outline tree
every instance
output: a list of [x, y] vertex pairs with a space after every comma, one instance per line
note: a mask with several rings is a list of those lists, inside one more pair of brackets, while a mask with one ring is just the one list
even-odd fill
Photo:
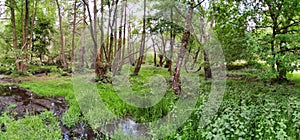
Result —
[[198, 3], [197, 6], [194, 1], [195, 0], [191, 0], [189, 4], [188, 13], [186, 14], [186, 18], [183, 37], [182, 39], [182, 43], [180, 48], [180, 52], [179, 52], [177, 61], [174, 72], [174, 77], [172, 81], [173, 91], [174, 89], [175, 94], [181, 94], [180, 77], [180, 73], [183, 60], [187, 46], [189, 39], [190, 35], [190, 31], [192, 19], [193, 11], [194, 13], [194, 8], [195, 8], [200, 5], [203, 1]]
[[76, 3], [77, 5], [77, 0], [75, 0], [74, 3], [74, 9], [73, 18], [73, 22], [72, 37], [72, 51], [71, 56], [70, 67], [70, 71], [72, 71], [72, 66], [74, 58], [75, 43], [75, 38], [76, 24], [76, 16], [77, 10]]
[[63, 65], [63, 67], [66, 71], [68, 69], [65, 55], [65, 42], [64, 35], [62, 27], [62, 20], [61, 11], [60, 7], [61, 8], [59, 3], [58, 0], [56, 0], [56, 3], [58, 10], [59, 26], [60, 32], [61, 50], [61, 57]]
[[[16, 4], [14, 0], [10, 0], [8, 5], [9, 5], [11, 16], [11, 20], [13, 35], [13, 48], [16, 50], [20, 49], [18, 47], [18, 42], [16, 30], [16, 26], [15, 13], [15, 8]], [[14, 56], [16, 65], [18, 71], [21, 72], [23, 71], [21, 67], [23, 67], [20, 64], [18, 56], [16, 52], [14, 52]]]
[[139, 58], [138, 58], [137, 62], [133, 75], [138, 75], [138, 74], [140, 70], [144, 55], [145, 42], [146, 34], [146, 0], [144, 0], [144, 8], [143, 12], [144, 10], [143, 17], [143, 25], [142, 38], [140, 48], [139, 54]]
[[299, 37], [300, 13], [299, 14], [300, 6], [298, 0], [286, 0], [278, 1], [266, 0], [261, 1], [257, 2], [250, 1], [256, 4], [253, 10], [259, 13], [259, 16], [252, 15], [252, 19], [256, 22], [255, 32], [259, 32], [260, 37], [259, 44], [261, 52], [261, 59], [265, 60], [271, 67], [273, 72], [276, 76], [277, 82], [287, 81], [287, 73], [297, 69], [297, 59], [300, 58], [297, 52], [299, 52], [300, 48], [298, 44], [300, 42]]
[[213, 28], [222, 46], [223, 51], [226, 58], [227, 66], [238, 60], [243, 60], [251, 62], [253, 59], [252, 53], [248, 53], [248, 51], [251, 46], [248, 46], [247, 41], [246, 32], [247, 34], [248, 20], [248, 15], [250, 15], [250, 11], [246, 8], [242, 9], [239, 7], [244, 3], [241, 1], [237, 2], [237, 1], [222, 0], [216, 1], [211, 3], [211, 8], [210, 6], [209, 13], [210, 19], [214, 19], [214, 24]]

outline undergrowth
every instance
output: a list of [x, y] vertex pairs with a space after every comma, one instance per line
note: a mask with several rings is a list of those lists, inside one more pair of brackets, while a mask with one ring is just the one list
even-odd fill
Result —
[[[294, 73], [291, 79], [295, 84], [270, 85], [262, 82], [252, 82], [240, 80], [227, 80], [223, 101], [218, 111], [212, 118], [207, 125], [200, 127], [199, 122], [202, 115], [203, 105], [210, 91], [210, 81], [206, 81], [200, 85], [200, 94], [197, 105], [189, 118], [185, 123], [169, 136], [162, 139], [291, 139], [296, 140], [300, 139], [300, 73]], [[118, 93], [113, 85], [107, 84], [97, 84], [98, 93], [108, 109], [120, 118], [129, 117], [138, 122], [149, 122], [158, 120], [169, 113], [173, 109], [178, 97], [174, 95], [170, 86], [168, 86], [166, 92], [161, 101], [149, 108], [138, 108], [131, 105], [119, 98]], [[46, 113], [36, 116], [27, 116], [26, 118], [15, 121], [5, 114], [0, 117], [1, 122], [6, 123], [7, 132], [1, 132], [0, 139], [14, 138], [23, 136], [29, 139], [43, 137], [43, 139], [60, 139], [60, 132], [56, 130], [58, 122], [51, 114]], [[69, 108], [63, 117], [63, 123], [68, 126], [73, 126], [81, 120], [86, 119], [80, 115], [80, 109], [74, 94], [72, 78], [61, 77], [53, 80], [41, 81], [30, 81], [21, 83], [22, 87], [28, 88], [33, 92], [43, 96], [64, 96], [69, 104]], [[152, 91], [148, 83], [150, 78], [155, 75], [160, 75], [168, 81], [168, 72], [164, 69], [152, 67], [143, 67], [139, 76], [135, 76], [129, 77], [130, 86], [135, 94], [145, 95]], [[50, 119], [50, 125], [43, 124], [44, 119]], [[18, 130], [22, 131], [17, 135], [13, 132]], [[201, 75], [200, 79], [204, 79]], [[154, 133], [149, 134], [154, 136]]]

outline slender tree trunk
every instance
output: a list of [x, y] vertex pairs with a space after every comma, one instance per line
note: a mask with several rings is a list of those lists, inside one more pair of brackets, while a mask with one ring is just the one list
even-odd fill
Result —
[[[168, 62], [168, 70], [170, 74], [171, 79], [172, 77], [172, 65], [173, 57], [173, 53], [174, 45], [173, 47], [174, 42], [174, 38], [172, 37], [174, 37], [173, 30], [172, 31], [173, 27], [171, 27], [172, 29], [170, 31], [170, 58]], [[171, 11], [170, 15], [171, 23], [173, 23], [173, 7], [171, 7], [171, 9], [170, 13]]]
[[25, 0], [25, 15], [23, 22], [24, 23], [23, 26], [23, 31], [22, 46], [21, 50], [22, 52], [21, 56], [21, 60], [18, 61], [20, 61], [19, 64], [20, 67], [19, 72], [23, 72], [26, 71], [27, 67], [27, 57], [28, 53], [27, 55], [28, 45], [28, 31], [29, 15], [29, 0]]
[[[31, 24], [30, 35], [29, 44], [28, 44], [30, 48], [29, 49], [31, 48], [32, 51], [33, 46], [32, 48], [33, 44], [33, 36], [34, 28], [35, 24], [34, 23], [36, 15], [37, 7], [37, 5], [38, 1], [36, 1], [34, 2], [33, 13], [31, 19]], [[31, 57], [27, 59], [31, 60], [32, 58], [32, 53], [28, 56]]]
[[[10, 2], [9, 8], [10, 6], [11, 20], [12, 24], [13, 38], [13, 48], [16, 50], [20, 49], [18, 48], [18, 44], [17, 42], [18, 42], [16, 30], [15, 14], [15, 2], [16, 1], [12, 0]], [[14, 52], [14, 57], [16, 66], [18, 71], [21, 72], [20, 69], [19, 60], [18, 56], [16, 52]]]
[[103, 27], [104, 23], [103, 25], [104, 18], [103, 14], [104, 10], [103, 0], [101, 0], [101, 19], [100, 24], [101, 22], [100, 27], [101, 34], [100, 43], [100, 50], [98, 55], [97, 56], [97, 60], [95, 73], [96, 73], [98, 80], [103, 81], [101, 80], [105, 79], [105, 76], [107, 72], [107, 67], [104, 63], [104, 59], [105, 57], [107, 61], [106, 51], [104, 45], [104, 34]]
[[129, 62], [131, 65], [132, 66], [134, 66], [134, 54], [132, 53], [134, 53], [132, 44], [131, 40], [132, 38], [131, 31], [131, 27], [129, 22], [128, 25], [128, 41], [127, 42], [128, 46], [127, 50], [128, 48]]
[[[287, 70], [284, 65], [284, 64], [285, 63], [280, 60], [277, 61], [279, 62], [276, 62], [278, 74], [277, 79], [278, 82], [284, 82], [288, 81], [287, 76]], [[280, 55], [286, 55], [284, 54], [285, 52], [280, 51], [283, 50], [283, 44], [287, 42], [284, 41], [280, 41], [279, 51]], [[288, 33], [288, 29], [287, 29], [283, 31], [282, 34], [286, 34]]]
[[[205, 66], [204, 64], [205, 79], [209, 79], [212, 78], [212, 74], [210, 66], [209, 57], [208, 50], [206, 49], [204, 49], [204, 58]], [[205, 34], [205, 40], [207, 43], [210, 39], [210, 36], [208, 35], [206, 36]], [[213, 18], [211, 21], [210, 27], [211, 29], [213, 28], [214, 20]]]
[[[104, 57], [105, 56], [107, 56], [106, 53], [104, 53], [106, 49], [105, 50], [104, 43], [104, 28], [103, 30], [104, 22], [104, 0], [101, 0], [101, 9], [100, 13], [101, 12], [100, 27], [100, 47], [101, 45], [100, 50], [100, 58], [102, 61], [103, 63]], [[107, 57], [104, 58], [107, 60]]]
[[159, 66], [162, 67], [163, 65], [163, 60], [164, 56], [161, 54], [159, 54]]
[[[166, 48], [167, 42], [163, 34], [161, 32], [162, 46], [163, 47], [162, 50], [163, 54], [162, 54], [165, 59], [166, 57]], [[161, 64], [161, 68], [163, 65], [164, 64]]]
[[[88, 14], [90, 25], [90, 33], [93, 41], [94, 47], [93, 47], [95, 50], [95, 47], [97, 52], [97, 45], [98, 47], [97, 42], [97, 38], [95, 38], [95, 31], [94, 29], [92, 17], [88, 2], [85, 0], [83, 0], [83, 1], [86, 6]], [[93, 56], [92, 61], [93, 59], [92, 68], [95, 68], [96, 60], [96, 56], [94, 55], [98, 53], [93, 52]]]
[[[117, 23], [118, 23], [117, 19], [118, 15], [118, 4], [119, 0], [116, 0], [114, 3], [115, 7], [114, 10], [113, 21], [112, 26], [114, 26], [113, 32], [111, 33], [111, 37], [114, 37], [110, 39], [112, 40], [113, 38], [113, 41], [111, 43], [111, 50], [113, 45], [114, 52], [113, 50], [113, 56], [112, 56], [114, 60], [114, 62], [118, 62], [118, 58], [119, 60], [117, 53], [118, 52], [117, 48], [118, 42], [117, 44], [118, 40], [117, 35], [118, 27]], [[111, 65], [111, 71], [114, 73], [112, 74], [116, 74], [116, 72], [118, 65]], [[112, 44], [113, 43], [115, 44]]]
[[[117, 51], [122, 51], [121, 50], [122, 46], [122, 35], [123, 31], [122, 33], [123, 26], [122, 28], [123, 22], [123, 17], [124, 13], [123, 15], [124, 9], [124, 0], [122, 2], [122, 3], [120, 15], [121, 16], [120, 19], [119, 32], [118, 47]], [[119, 52], [119, 58], [122, 58], [120, 57], [121, 55], [121, 53]]]
[[67, 64], [65, 56], [65, 47], [64, 36], [62, 26], [62, 19], [60, 7], [58, 0], [56, 0], [57, 7], [58, 9], [59, 25], [60, 31], [61, 47], [61, 54], [63, 66], [65, 70], [69, 69], [67, 68]]
[[124, 14], [124, 18], [123, 33], [123, 42], [121, 43], [123, 43], [122, 47], [123, 45], [122, 50], [122, 59], [120, 68], [122, 69], [122, 67], [124, 63], [125, 59], [124, 61], [125, 57], [125, 51], [126, 39], [125, 34], [126, 36], [126, 30], [127, 16], [127, 8], [126, 10], [127, 6], [127, 0], [124, 0], [125, 4], [124, 2], [124, 10], [125, 10]]
[[75, 45], [75, 38], [76, 24], [76, 14], [77, 10], [76, 3], [77, 5], [77, 0], [75, 0], [74, 3], [74, 8], [73, 23], [72, 38], [72, 50], [71, 55], [70, 68], [70, 72], [72, 72], [73, 66], [74, 55]]
[[146, 30], [146, 0], [144, 0], [144, 6], [143, 21], [143, 26], [142, 37], [140, 49], [138, 61], [135, 68], [133, 75], [138, 75], [139, 72], [142, 64], [144, 53], [145, 42]]
[[180, 77], [180, 73], [181, 67], [185, 53], [185, 50], [187, 46], [190, 34], [190, 28], [192, 20], [193, 11], [194, 7], [193, 6], [194, 0], [191, 0], [192, 4], [189, 7], [188, 12], [186, 16], [185, 27], [184, 35], [183, 36], [182, 43], [178, 57], [174, 73], [174, 77], [172, 83], [173, 89], [176, 95], [177, 94], [181, 94]]
[[114, 6], [111, 6], [110, 1], [108, 1], [109, 15], [108, 19], [107, 32], [106, 48], [107, 52], [107, 66], [110, 67], [111, 61], [112, 47], [113, 37], [112, 30], [111, 19], [112, 7]]
[[123, 20], [124, 4], [124, 0], [122, 2], [120, 14], [120, 18], [119, 31], [118, 46], [117, 50], [116, 51], [117, 54], [115, 54], [115, 62], [119, 62], [118, 63], [115, 68], [117, 68], [114, 70], [119, 71], [121, 70], [121, 62], [119, 61], [123, 61], [121, 59], [122, 49], [121, 51], [122, 47], [122, 35], [123, 31], [122, 33], [123, 26], [122, 28], [123, 24]]
[[153, 60], [155, 68], [156, 67], [158, 66], [157, 63], [157, 55], [155, 46], [155, 42], [153, 38], [151, 38], [153, 43], [154, 59]]
[[[94, 0], [94, 5], [93, 12], [94, 16], [93, 14], [94, 20], [94, 24], [93, 22], [94, 28], [94, 37], [97, 43], [97, 38], [98, 40], [97, 35], [98, 32], [97, 27], [97, 0]], [[98, 49], [98, 44], [96, 45], [94, 45], [94, 57], [96, 60], [98, 50], [97, 47]], [[95, 60], [94, 63], [94, 67], [96, 63], [96, 62]]]
[[83, 27], [82, 34], [83, 32], [82, 37], [82, 45], [83, 45], [81, 49], [81, 56], [80, 63], [80, 67], [84, 67], [85, 61], [84, 63], [85, 59], [84, 60], [85, 52], [85, 43], [86, 45], [85, 40], [85, 29], [86, 25], [85, 27], [86, 23], [86, 14], [85, 16], [86, 11], [86, 7], [84, 5], [83, 8], [83, 22], [82, 20]]
[[115, 24], [114, 33], [114, 55], [115, 57], [118, 50], [117, 49], [117, 31], [118, 27], [117, 23], [118, 11], [117, 13], [118, 5], [118, 1], [120, 0], [116, 0], [115, 3], [114, 19], [114, 26]]

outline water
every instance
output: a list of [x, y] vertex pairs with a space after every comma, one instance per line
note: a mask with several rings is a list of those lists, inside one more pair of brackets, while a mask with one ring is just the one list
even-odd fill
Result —
[[137, 129], [137, 123], [136, 123], [132, 120], [128, 118], [124, 119], [126, 120], [121, 120], [120, 122], [122, 129], [123, 132], [127, 135], [136, 135], [138, 130]]
[[[117, 131], [119, 132], [121, 131], [124, 135], [136, 137], [134, 138], [139, 139], [144, 136], [146, 131], [146, 127], [136, 122], [128, 117], [126, 118], [117, 120], [113, 123], [108, 125], [104, 127], [107, 133], [101, 133], [101, 128], [99, 128], [99, 134], [95, 133], [89, 124], [84, 122], [80, 122], [76, 125], [70, 128], [68, 128], [62, 124], [61, 118], [63, 113], [68, 109], [68, 107], [64, 97], [54, 97], [50, 98], [38, 96], [30, 92], [26, 89], [21, 88], [16, 85], [12, 85], [8, 86], [0, 86], [0, 115], [5, 112], [8, 108], [10, 106], [13, 104], [16, 105], [10, 110], [17, 112], [15, 119], [19, 119], [24, 117], [27, 115], [36, 115], [47, 110], [52, 112], [57, 117], [61, 124], [62, 136], [63, 140], [78, 139], [91, 139], [102, 138], [105, 134], [111, 136]], [[5, 132], [5, 126], [1, 126], [1, 130], [0, 131]], [[114, 127], [108, 128], [109, 125]], [[26, 110], [23, 109], [26, 108]]]
[[129, 117], [125, 117], [127, 118], [117, 120], [112, 123], [106, 124], [105, 126], [99, 127], [102, 133], [108, 135], [109, 137], [113, 137], [115, 134], [119, 135], [119, 134], [127, 136], [131, 138], [140, 139], [141, 139], [147, 135], [146, 133], [147, 131], [146, 126], [142, 124], [138, 123], [130, 118]]

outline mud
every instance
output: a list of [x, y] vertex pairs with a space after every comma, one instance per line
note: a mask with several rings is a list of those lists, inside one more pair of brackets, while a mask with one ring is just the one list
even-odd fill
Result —
[[47, 110], [52, 112], [61, 119], [62, 114], [68, 109], [68, 107], [64, 98], [65, 97], [55, 97], [49, 98], [36, 96], [36, 95], [26, 90], [15, 85], [11, 85], [11, 86], [0, 87], [0, 114], [1, 116], [4, 111], [6, 111], [9, 106], [11, 106], [11, 107], [9, 111], [14, 118], [17, 119], [22, 118], [26, 115], [36, 115], [41, 113]]
[[[4, 86], [0, 86], [0, 117], [5, 111], [16, 120], [23, 118], [27, 115], [37, 115], [47, 110], [52, 112], [58, 119], [60, 123], [61, 131], [62, 135], [62, 139], [67, 140], [82, 139], [87, 140], [94, 139], [98, 139], [109, 138], [105, 134], [111, 135], [115, 133], [115, 131], [120, 130], [126, 135], [136, 136], [137, 139], [141, 138], [141, 136], [145, 136], [146, 127], [142, 126], [131, 119], [130, 118], [120, 119], [111, 124], [107, 124], [106, 126], [102, 128], [102, 132], [100, 127], [94, 131], [88, 123], [84, 122], [79, 122], [74, 126], [70, 128], [66, 127], [61, 121], [63, 114], [68, 108], [67, 102], [64, 97], [40, 97], [29, 91], [16, 85]], [[6, 132], [6, 128], [4, 124], [0, 124], [0, 131]], [[101, 133], [106, 132], [108, 133]]]
[[[10, 116], [11, 116], [16, 120], [23, 118], [27, 115], [37, 115], [47, 110], [52, 112], [57, 117], [60, 122], [62, 137], [67, 140], [80, 139], [95, 139], [97, 136], [89, 125], [81, 122], [73, 127], [69, 128], [63, 125], [61, 119], [63, 114], [68, 108], [67, 102], [64, 97], [41, 97], [34, 94], [28, 91], [27, 89], [21, 88], [16, 85], [12, 85], [10, 86], [0, 86], [0, 117], [6, 110]], [[4, 124], [0, 124], [1, 130], [3, 132], [7, 131]]]

